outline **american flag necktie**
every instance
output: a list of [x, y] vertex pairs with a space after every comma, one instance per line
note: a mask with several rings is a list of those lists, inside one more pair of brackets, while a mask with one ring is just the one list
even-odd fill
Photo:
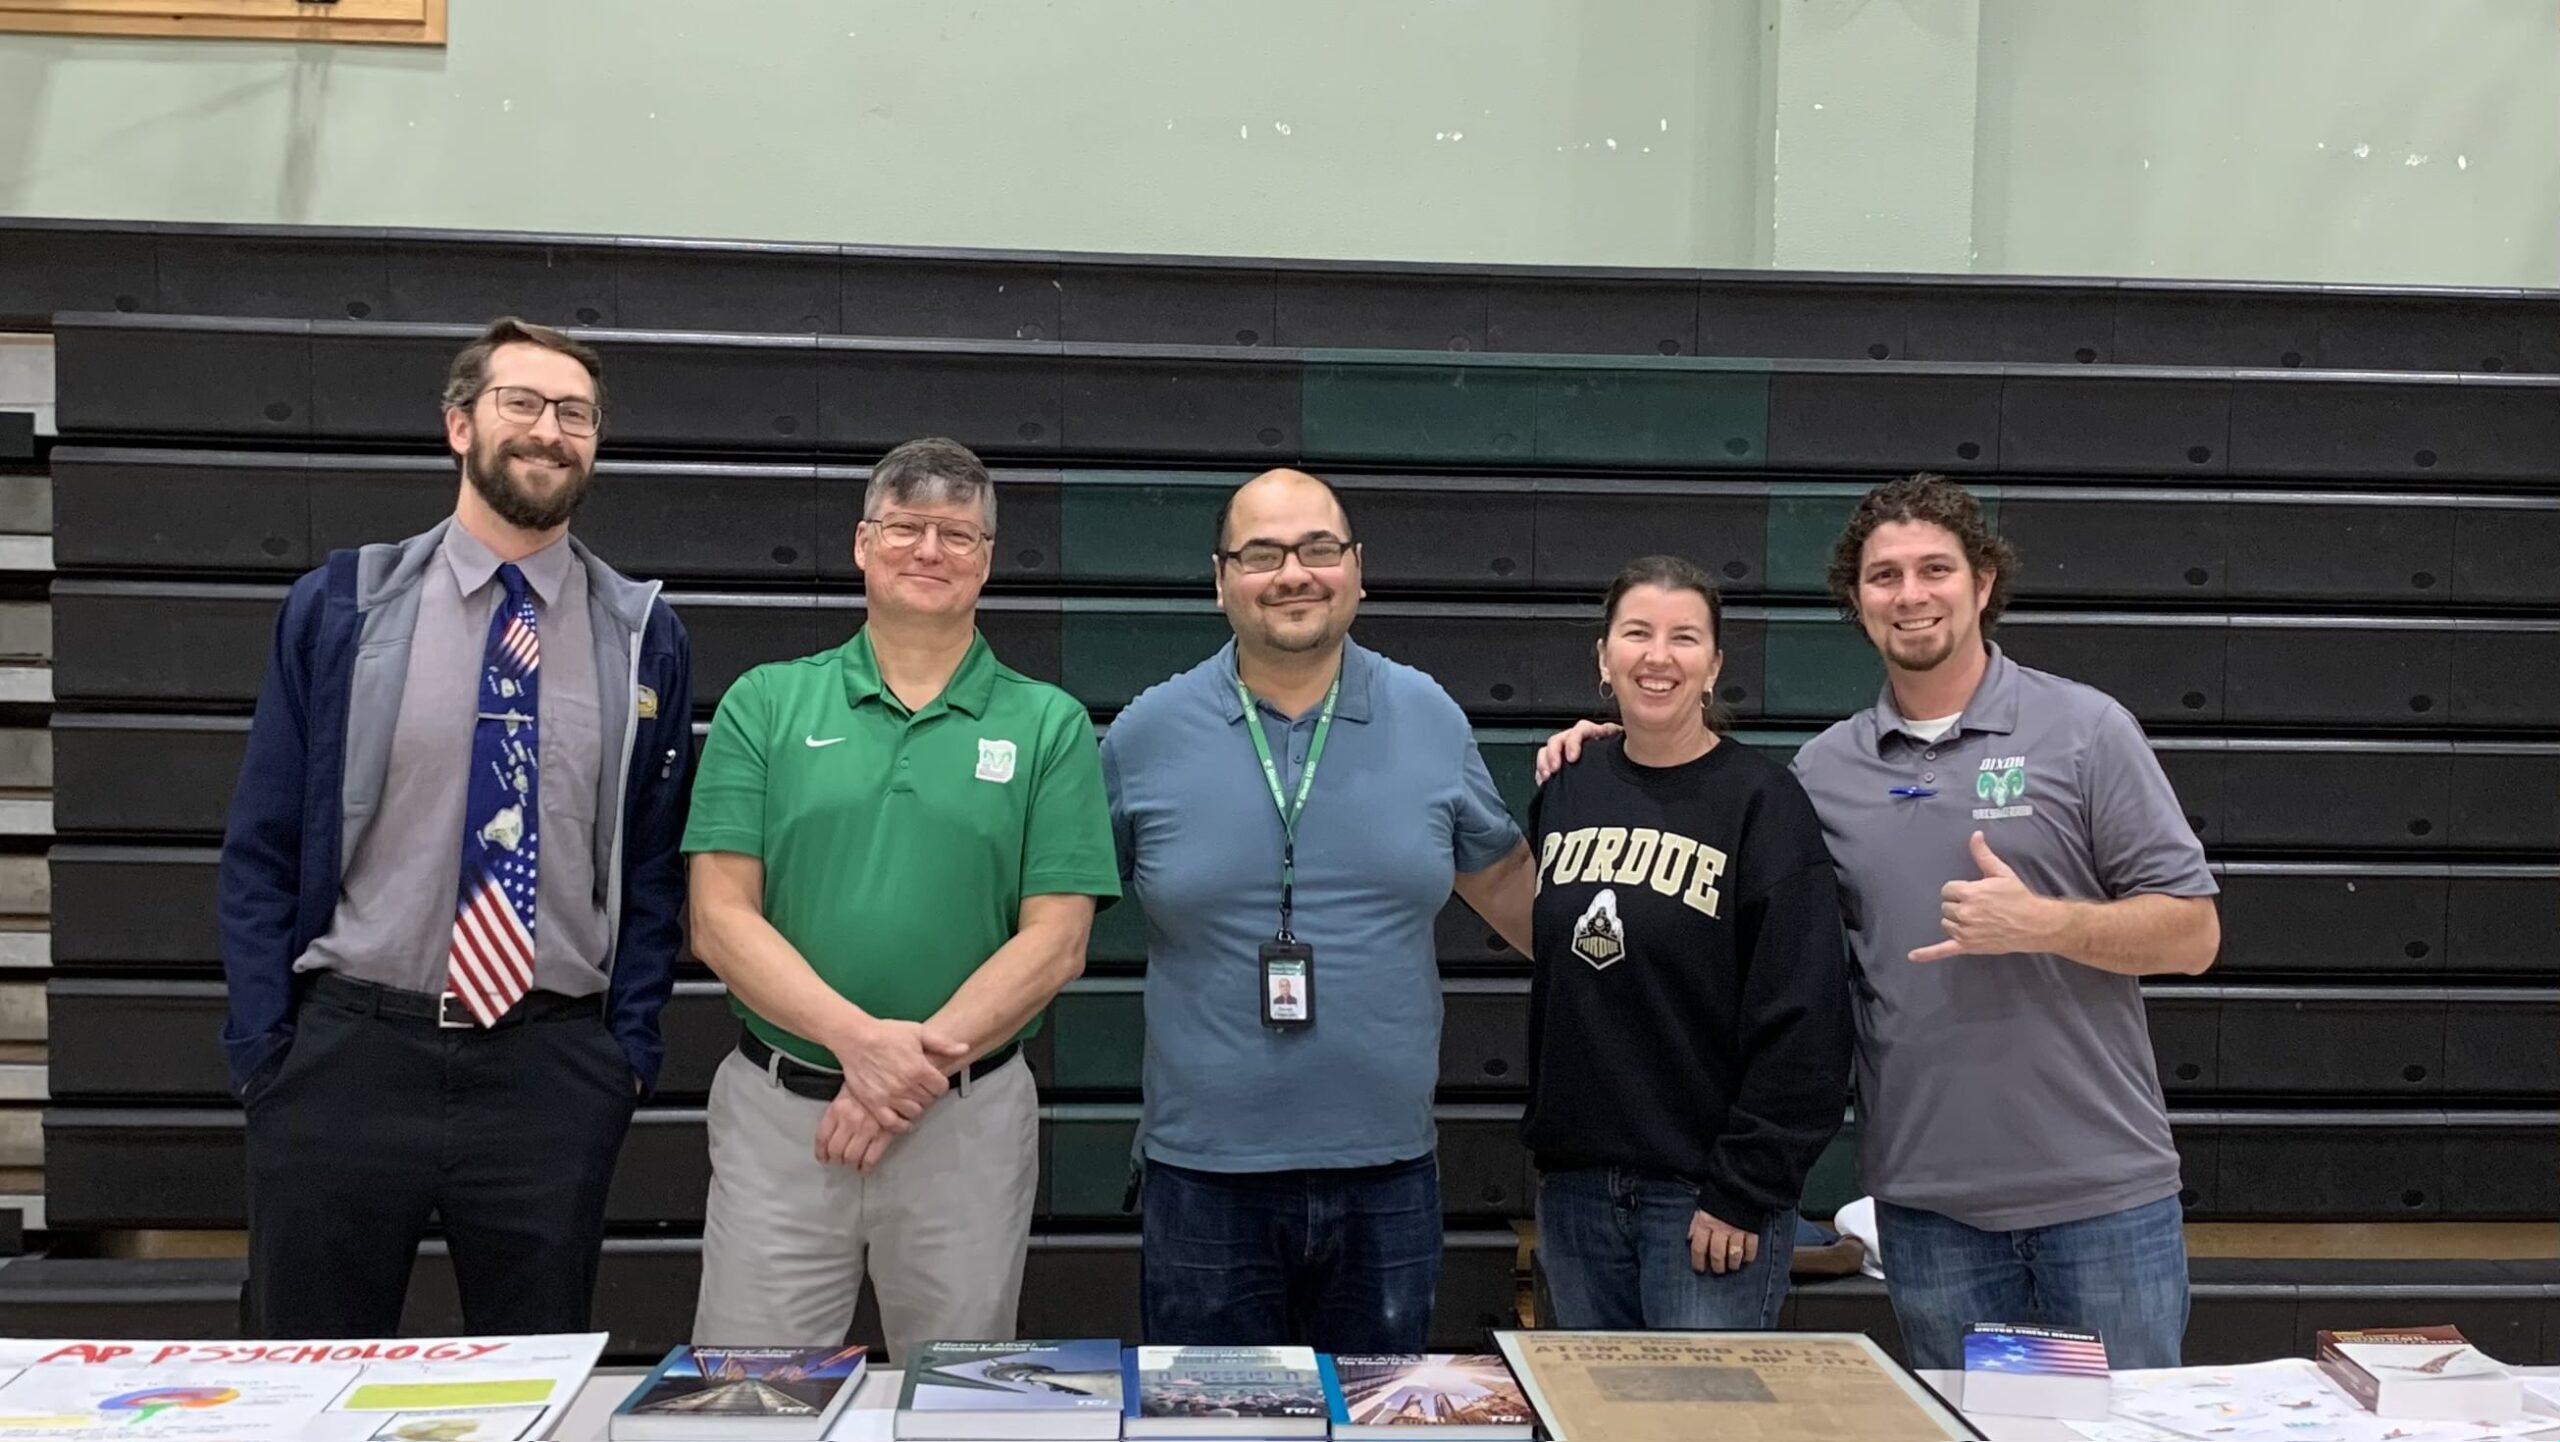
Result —
[[465, 823], [461, 845], [459, 902], [449, 946], [446, 994], [458, 998], [482, 1027], [492, 1026], [530, 990], [534, 979], [539, 801], [538, 693], [539, 643], [536, 616], [519, 567], [505, 563], [496, 572], [505, 592], [491, 619], [480, 672]]

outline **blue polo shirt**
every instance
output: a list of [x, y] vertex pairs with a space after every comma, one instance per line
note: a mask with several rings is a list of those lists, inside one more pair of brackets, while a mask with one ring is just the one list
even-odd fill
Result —
[[[1457, 874], [1491, 867], [1520, 841], [1459, 707], [1428, 675], [1346, 641], [1336, 714], [1299, 827], [1293, 932], [1314, 949], [1315, 1025], [1276, 1031], [1260, 1023], [1258, 950], [1277, 930], [1283, 831], [1237, 699], [1235, 645], [1139, 696], [1110, 727], [1101, 750], [1124, 889], [1144, 907], [1147, 923], [1145, 1103], [1139, 1141], [1145, 1157], [1211, 1172], [1254, 1172], [1381, 1165], [1431, 1152], [1441, 1016], [1434, 927]], [[1294, 796], [1322, 705], [1295, 719], [1255, 702], [1286, 794]]]

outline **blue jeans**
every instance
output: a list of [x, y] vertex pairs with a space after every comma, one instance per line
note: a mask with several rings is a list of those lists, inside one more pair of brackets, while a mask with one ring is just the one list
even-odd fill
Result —
[[1142, 1191], [1142, 1293], [1144, 1338], [1157, 1345], [1299, 1345], [1343, 1353], [1413, 1353], [1427, 1349], [1443, 1243], [1436, 1157], [1425, 1157], [1373, 1167], [1258, 1173], [1213, 1173], [1147, 1160]]
[[1757, 1330], [1775, 1328], [1786, 1297], [1798, 1215], [1791, 1209], [1768, 1218], [1760, 1230], [1757, 1260], [1721, 1275], [1692, 1267], [1689, 1226], [1700, 1209], [1697, 1188], [1669, 1176], [1614, 1168], [1582, 1168], [1542, 1174], [1536, 1200], [1539, 1246], [1554, 1316], [1541, 1324], [1573, 1329]]
[[2174, 1196], [2130, 1210], [2070, 1223], [2010, 1231], [1983, 1231], [1934, 1213], [1878, 1202], [1878, 1227], [1888, 1288], [1911, 1362], [1917, 1368], [1960, 1369], [1965, 1328], [1976, 1321], [2042, 1325], [2094, 1331], [2103, 1337], [2111, 1366], [2120, 1369], [2179, 1367], [2189, 1308], [2189, 1277], [2180, 1202]]

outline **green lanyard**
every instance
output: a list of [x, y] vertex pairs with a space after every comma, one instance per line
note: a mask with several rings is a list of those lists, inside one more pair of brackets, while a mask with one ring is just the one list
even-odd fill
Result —
[[1236, 686], [1244, 717], [1284, 830], [1284, 848], [1282, 857], [1279, 941], [1293, 941], [1294, 841], [1295, 826], [1304, 809], [1326, 743], [1340, 688], [1340, 669], [1329, 688], [1310, 745], [1293, 802], [1284, 793], [1254, 698], [1239, 677]]

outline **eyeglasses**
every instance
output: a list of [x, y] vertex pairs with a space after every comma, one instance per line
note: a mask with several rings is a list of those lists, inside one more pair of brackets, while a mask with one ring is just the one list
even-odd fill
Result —
[[1212, 553], [1221, 562], [1232, 562], [1243, 572], [1251, 574], [1277, 572], [1293, 554], [1304, 568], [1315, 569], [1337, 566], [1343, 562], [1354, 543], [1325, 535], [1291, 544], [1257, 540], [1231, 551], [1216, 551]]
[[992, 538], [992, 533], [961, 522], [900, 517], [888, 519], [866, 519], [861, 524], [874, 527], [881, 545], [890, 550], [903, 551], [919, 546], [928, 530], [937, 533], [942, 550], [961, 558], [973, 555]]
[[597, 435], [602, 419], [602, 408], [593, 401], [574, 397], [554, 399], [530, 388], [504, 385], [487, 388], [483, 393], [492, 397], [498, 414], [507, 421], [530, 426], [539, 422], [546, 409], [556, 412], [559, 430], [564, 434], [582, 438]]

